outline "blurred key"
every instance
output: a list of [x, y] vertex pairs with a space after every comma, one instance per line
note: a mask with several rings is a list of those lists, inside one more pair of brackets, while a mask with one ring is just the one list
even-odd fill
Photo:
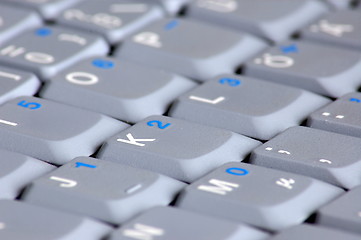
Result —
[[19, 97], [8, 102], [0, 107], [0, 148], [21, 153], [46, 161], [56, 164], [63, 164], [78, 156], [88, 156], [94, 153], [104, 140], [121, 130], [125, 129], [128, 125], [100, 114], [34, 97]]
[[178, 199], [176, 205], [183, 209], [230, 220], [237, 222], [242, 222], [273, 231], [278, 231], [301, 223], [320, 207], [341, 194], [343, 190], [329, 184], [314, 179], [291, 173], [274, 170], [243, 163], [229, 163], [218, 168], [214, 171], [191, 184], [183, 190]]
[[253, 151], [251, 157], [250, 162], [255, 164], [313, 177], [321, 180], [344, 188], [349, 189], [361, 184], [361, 139], [325, 131], [303, 127], [293, 127], [278, 135]]
[[361, 199], [361, 186], [352, 189], [346, 193], [329, 204], [321, 208], [317, 216], [317, 223], [333, 229], [338, 229], [346, 231], [353, 232], [357, 234], [361, 234], [361, 205], [360, 207]]
[[51, 20], [56, 18], [61, 12], [62, 11], [84, 0], [1, 0], [6, 2], [15, 6], [26, 8], [38, 11], [42, 17], [48, 20]]
[[69, 163], [46, 175], [34, 181], [25, 192], [23, 199], [27, 202], [66, 211], [77, 213], [95, 218], [115, 224], [119, 224], [152, 207], [157, 206], [166, 205], [173, 201], [176, 195], [186, 184], [155, 173], [110, 162], [85, 157], [81, 157], [73, 160]]
[[1, 228], [0, 234], [0, 238], [5, 240], [77, 240], [81, 239], [94, 240], [99, 240], [111, 231], [111, 227], [103, 223], [87, 218], [32, 205], [22, 202], [7, 200], [0, 200], [0, 204], [1, 220], [0, 224]]
[[20, 154], [0, 149], [0, 199], [13, 199], [17, 197], [20, 193], [23, 188], [32, 181], [41, 176], [55, 169], [55, 167], [51, 165], [36, 159]]
[[156, 4], [149, 3], [149, 1], [137, 0], [88, 0], [80, 3], [69, 9], [65, 10], [57, 20], [60, 24], [64, 24], [70, 27], [75, 27], [81, 30], [90, 31], [100, 34], [111, 44], [116, 44], [126, 36], [131, 34], [155, 20], [161, 18], [164, 14], [162, 9]]
[[255, 138], [265, 140], [269, 139], [288, 128], [292, 126], [299, 125], [311, 113], [320, 107], [328, 103], [328, 99], [306, 91], [299, 89], [246, 77], [233, 75], [223, 75], [196, 88], [181, 96], [173, 105], [170, 112], [170, 116], [225, 129]]
[[38, 78], [33, 74], [26, 72], [17, 70], [10, 68], [0, 66], [0, 104], [1, 104], [11, 99], [21, 96], [29, 95], [33, 95], [37, 92], [40, 87], [40, 82]]
[[133, 122], [137, 122], [151, 115], [157, 114], [160, 115], [165, 113], [172, 101], [181, 94], [196, 86], [196, 83], [188, 79], [157, 69], [150, 68], [125, 61], [120, 61], [112, 58], [96, 57], [85, 60], [59, 74], [46, 83], [40, 95], [46, 98], [87, 109], [108, 115], [123, 120]]
[[0, 46], [4, 44], [8, 39], [12, 38], [26, 30], [41, 26], [41, 20], [39, 16], [34, 12], [29, 11], [13, 7], [2, 5], [0, 2]]
[[127, 38], [115, 54], [121, 59], [128, 59], [146, 65], [162, 69], [201, 81], [205, 81], [220, 74], [227, 73], [233, 73], [239, 65], [247, 59], [253, 56], [266, 47], [266, 44], [262, 41], [249, 35], [235, 32], [214, 26], [194, 21], [183, 19], [164, 19], [155, 22], [131, 37]]
[[324, 44], [318, 44], [299, 41], [301, 42], [287, 42], [271, 48], [252, 60], [246, 63], [244, 70], [245, 75], [301, 88], [324, 95], [334, 97], [339, 97], [347, 93], [355, 91], [361, 84], [361, 52], [340, 49]]
[[351, 7], [351, 4], [355, 1], [351, 0], [323, 0], [324, 2], [337, 9], [346, 9]]
[[237, 224], [233, 222], [215, 218], [186, 211], [178, 208], [162, 207], [157, 207], [145, 212], [128, 222], [120, 228], [113, 232], [109, 240], [130, 240], [139, 239], [176, 240], [195, 239], [199, 240], [203, 239], [212, 240], [226, 240], [245, 239], [252, 240], [265, 239], [267, 234], [242, 224]]
[[306, 29], [301, 33], [302, 38], [305, 39], [320, 43], [323, 43], [345, 48], [352, 50], [357, 50], [361, 51], [361, 20], [361, 12], [353, 10], [343, 11], [338, 11], [325, 16], [316, 22], [312, 24]]
[[192, 18], [198, 19], [225, 27], [227, 26], [236, 30], [248, 32], [263, 38], [269, 39], [276, 42], [284, 41], [290, 37], [290, 35], [317, 19], [327, 12], [327, 7], [319, 1], [311, 0], [290, 0], [286, 1], [282, 0], [195, 0], [190, 5], [187, 14]]
[[253, 149], [260, 145], [260, 142], [226, 130], [209, 127], [177, 119], [161, 116], [151, 116], [116, 135], [110, 138], [101, 148], [97, 156], [98, 158], [147, 169], [187, 182], [191, 182], [219, 166], [227, 162], [236, 161], [242, 161], [250, 152]]
[[192, 1], [190, 0], [149, 0], [155, 3], [158, 3], [162, 5], [170, 15], [176, 15], [181, 9], [183, 7], [188, 3]]
[[25, 32], [18, 37], [10, 40], [0, 48], [0, 64], [18, 68], [35, 73], [43, 80], [50, 78], [62, 70], [72, 65], [78, 61], [91, 56], [100, 55], [105, 55], [108, 51], [108, 47], [102, 38], [87, 33], [79, 32], [70, 29], [58, 27], [44, 27]]

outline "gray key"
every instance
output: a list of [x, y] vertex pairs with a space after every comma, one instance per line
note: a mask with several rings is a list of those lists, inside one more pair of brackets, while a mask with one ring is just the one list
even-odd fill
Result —
[[133, 122], [137, 122], [151, 115], [157, 114], [160, 115], [165, 113], [170, 105], [176, 98], [196, 85], [194, 82], [188, 79], [156, 69], [153, 69], [125, 61], [120, 61], [112, 58], [94, 57], [81, 62], [59, 74], [46, 83], [40, 95], [46, 98], [98, 112], [123, 120]]
[[103, 223], [91, 219], [45, 208], [36, 206], [21, 202], [8, 200], [0, 200], [0, 210], [1, 214], [0, 221], [0, 238], [8, 240], [77, 240], [81, 239], [94, 240], [98, 240], [111, 231], [111, 227]]
[[331, 185], [314, 179], [291, 173], [279, 171], [243, 163], [229, 163], [218, 168], [209, 174], [194, 182], [183, 190], [178, 199], [176, 205], [184, 209], [227, 219], [238, 222], [244, 222], [262, 228], [274, 231], [278, 231], [301, 223], [320, 207], [342, 193], [343, 190]]
[[293, 227], [281, 232], [268, 239], [269, 240], [291, 240], [289, 239], [296, 240], [318, 240], [322, 239], [326, 240], [359, 240], [360, 236], [345, 232], [333, 229], [316, 226], [308, 224], [303, 224], [298, 226]]
[[258, 146], [261, 142], [225, 130], [209, 127], [177, 119], [160, 116], [151, 116], [116, 135], [109, 139], [101, 148], [97, 156], [98, 158], [113, 161], [147, 169], [187, 182], [191, 182], [207, 173], [217, 167], [227, 162], [236, 161], [242, 161], [249, 153], [253, 149]]
[[257, 148], [252, 153], [250, 162], [255, 164], [278, 169], [305, 175], [319, 179], [341, 187], [349, 189], [361, 184], [361, 139], [320, 130], [303, 127], [294, 127], [289, 129]]
[[309, 40], [320, 43], [325, 43], [333, 45], [337, 47], [343, 47], [352, 50], [361, 50], [361, 41], [360, 43], [361, 35], [361, 11], [347, 10], [349, 11], [343, 10], [345, 11], [337, 11], [323, 17], [318, 21], [311, 25], [301, 33], [303, 39]]
[[345, 9], [350, 8], [351, 4], [352, 4], [353, 0], [322, 0], [331, 6], [332, 7], [338, 9]]
[[350, 92], [354, 92], [361, 83], [361, 53], [342, 49], [335, 48], [330, 46], [315, 44], [307, 42], [288, 42], [272, 48], [247, 63], [244, 70], [244, 74], [250, 76], [297, 87], [332, 97], [338, 97]]
[[307, 123], [310, 127], [338, 133], [357, 137], [361, 138], [361, 125], [360, 121], [361, 115], [361, 93], [351, 93], [346, 95], [345, 95], [328, 105], [318, 110], [311, 114], [309, 118]]
[[8, 6], [2, 5], [0, 2], [0, 45], [4, 44], [4, 42], [28, 29], [34, 28], [40, 26], [42, 22], [40, 18], [36, 13]]
[[40, 82], [38, 78], [33, 74], [5, 67], [0, 66], [0, 104], [1, 104], [9, 100], [20, 96], [27, 95], [33, 95], [37, 92], [40, 87]]
[[270, 138], [290, 127], [298, 125], [311, 113], [322, 106], [328, 103], [328, 99], [306, 91], [282, 85], [236, 75], [224, 75], [216, 78], [181, 96], [172, 107], [170, 112], [170, 116], [230, 130], [245, 135], [255, 138], [265, 140]]
[[319, 1], [313, 0], [289, 0], [285, 2], [284, 0], [195, 0], [189, 7], [187, 14], [192, 18], [202, 20], [225, 27], [229, 27], [236, 30], [249, 32], [260, 37], [269, 39], [276, 42], [283, 41], [289, 38], [290, 35], [317, 19], [327, 12], [327, 6]]
[[85, 215], [115, 224], [120, 224], [145, 210], [155, 206], [166, 205], [173, 201], [176, 195], [186, 184], [155, 173], [114, 163], [86, 157], [80, 157], [73, 160], [69, 163], [46, 175], [34, 181], [25, 191], [23, 199], [27, 202], [53, 208]]
[[160, 6], [149, 3], [149, 0], [101, 0], [103, 1], [95, 0], [89, 0], [76, 5], [69, 9], [65, 10], [57, 20], [59, 23], [64, 24], [70, 27], [75, 27], [82, 30], [91, 31], [100, 34], [111, 44], [116, 44], [125, 37], [135, 32], [153, 21], [162, 17], [164, 13]]
[[62, 70], [72, 65], [78, 61], [91, 56], [107, 54], [108, 47], [102, 38], [90, 34], [59, 27], [44, 27], [25, 32], [18, 37], [7, 42], [0, 48], [0, 64], [18, 68], [35, 73], [43, 80], [44, 80], [53, 76]]
[[200, 240], [228, 240], [245, 239], [252, 240], [265, 239], [267, 234], [247, 226], [224, 220], [210, 217], [203, 215], [199, 215], [193, 212], [185, 211], [181, 209], [168, 207], [158, 207], [150, 210], [137, 217], [113, 232], [109, 240], [129, 240], [134, 239], [138, 240], [145, 239], [168, 240], [170, 239], [175, 240], [195, 239]]
[[361, 186], [352, 189], [334, 201], [327, 205], [321, 208], [318, 213], [316, 222], [327, 227], [334, 228], [338, 228], [338, 229], [356, 233], [361, 234], [361, 205], [360, 207], [361, 199]]
[[152, 1], [155, 3], [157, 3], [161, 4], [170, 15], [175, 15], [188, 3], [192, 1], [190, 0], [149, 0]]
[[261, 40], [246, 34], [239, 33], [198, 22], [184, 19], [164, 19], [155, 22], [131, 37], [127, 38], [117, 52], [116, 55], [122, 59], [127, 59], [147, 65], [162, 69], [202, 81], [205, 81], [220, 74], [229, 73], [233, 73], [238, 66], [247, 59], [266, 47], [266, 44]]
[[64, 10], [84, 0], [1, 0], [15, 6], [22, 7], [38, 11], [44, 19], [50, 20], [54, 19]]
[[57, 103], [42, 99], [33, 97], [20, 97], [6, 103], [0, 107], [0, 148], [21, 153], [46, 161], [56, 164], [63, 164], [78, 156], [88, 156], [94, 153], [102, 142], [119, 131], [125, 129], [128, 125], [100, 114]]
[[35, 179], [49, 172], [56, 168], [51, 165], [30, 157], [20, 154], [3, 150], [0, 150], [0, 199], [13, 199], [17, 197], [25, 186]]

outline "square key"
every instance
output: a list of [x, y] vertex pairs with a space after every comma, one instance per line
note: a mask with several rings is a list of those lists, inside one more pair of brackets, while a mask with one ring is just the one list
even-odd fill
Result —
[[89, 31], [102, 35], [110, 44], [115, 44], [120, 42], [125, 37], [133, 33], [153, 21], [162, 17], [164, 13], [161, 7], [146, 0], [98, 0], [86, 0], [64, 11], [57, 19], [58, 23], [62, 24], [82, 30]]
[[301, 88], [331, 97], [339, 97], [347, 93], [355, 91], [361, 84], [361, 52], [347, 50], [330, 46], [302, 41], [293, 41], [280, 44], [269, 49], [244, 65], [244, 73], [245, 75]]
[[75, 30], [59, 27], [42, 27], [25, 32], [14, 39], [12, 39], [5, 43], [0, 48], [0, 64], [18, 68], [24, 70], [37, 74], [40, 79], [43, 80], [47, 79], [56, 74], [60, 71], [72, 65], [76, 62], [84, 58], [97, 55], [103, 55], [107, 54], [109, 48], [102, 38], [88, 33], [73, 31]]

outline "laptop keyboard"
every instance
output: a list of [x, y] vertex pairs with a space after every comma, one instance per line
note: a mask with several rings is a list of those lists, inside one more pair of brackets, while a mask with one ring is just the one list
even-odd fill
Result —
[[0, 0], [0, 240], [175, 240], [193, 239], [202, 240], [317, 240], [361, 240], [361, 134], [360, 113], [361, 95], [358, 91], [361, 84], [361, 2], [348, 0]]

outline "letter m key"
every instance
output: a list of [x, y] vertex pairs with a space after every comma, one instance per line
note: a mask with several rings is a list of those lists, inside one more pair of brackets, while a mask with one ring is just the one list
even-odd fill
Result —
[[239, 186], [238, 184], [229, 182], [223, 181], [216, 179], [213, 179], [209, 180], [209, 183], [213, 185], [201, 185], [196, 188], [199, 190], [205, 191], [209, 192], [222, 195], [226, 195], [228, 191], [229, 192], [230, 192], [234, 190], [234, 188], [238, 188]]
[[142, 224], [135, 224], [133, 228], [134, 229], [125, 229], [122, 234], [127, 237], [134, 239], [141, 240], [152, 240], [156, 238], [153, 238], [157, 236], [161, 236], [164, 234], [164, 230], [159, 228], [157, 228], [150, 226]]

